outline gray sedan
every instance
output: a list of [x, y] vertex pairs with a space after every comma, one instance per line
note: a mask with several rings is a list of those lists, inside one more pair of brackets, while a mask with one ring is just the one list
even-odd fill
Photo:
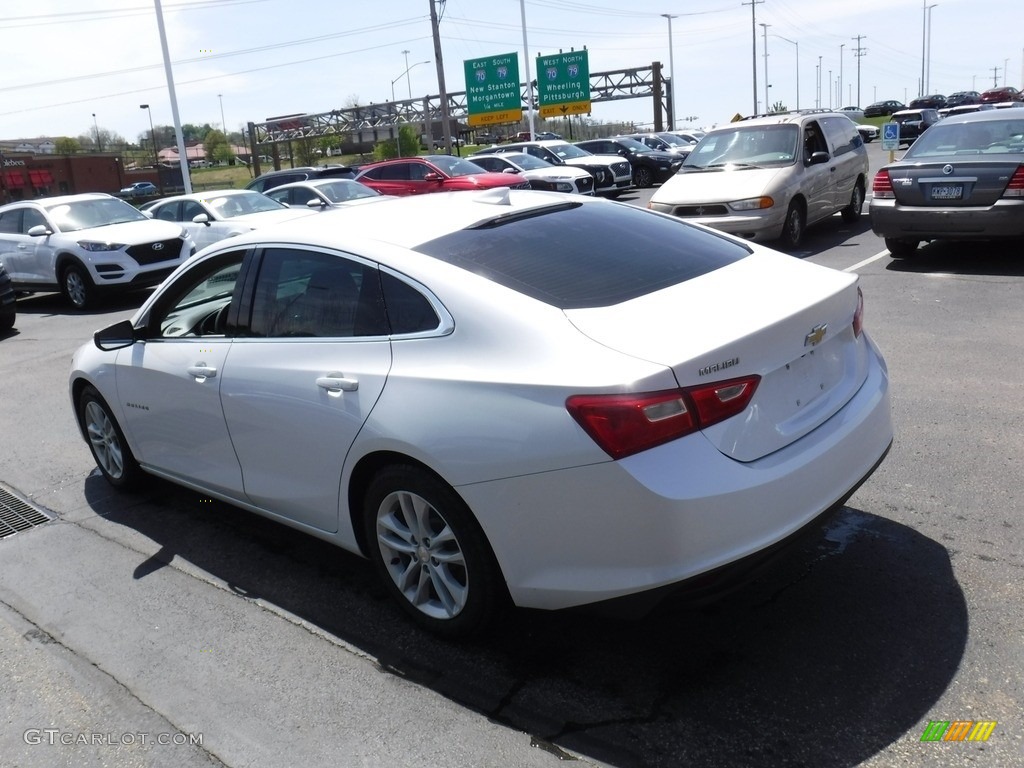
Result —
[[873, 231], [884, 239], [891, 256], [900, 258], [912, 255], [922, 240], [979, 240], [1024, 238], [1024, 108], [977, 112], [944, 119], [922, 135], [900, 160], [883, 168], [875, 174], [869, 211]]

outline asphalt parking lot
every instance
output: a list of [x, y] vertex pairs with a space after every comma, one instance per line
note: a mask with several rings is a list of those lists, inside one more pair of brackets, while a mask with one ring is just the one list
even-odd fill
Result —
[[[98, 475], [73, 422], [65, 385], [71, 353], [93, 330], [129, 316], [142, 297], [133, 295], [89, 314], [74, 314], [54, 295], [22, 298], [15, 332], [0, 339], [0, 487], [45, 509], [54, 520], [0, 541], [0, 698], [4, 720], [0, 764], [20, 767], [325, 765], [366, 766], [552, 766], [560, 763], [623, 766], [1024, 766], [1024, 521], [1024, 408], [1018, 395], [1024, 362], [1023, 262], [1017, 246], [929, 244], [913, 261], [891, 261], [868, 225], [867, 212], [858, 223], [847, 226], [838, 217], [810, 229], [798, 257], [859, 274], [866, 298], [866, 327], [886, 355], [892, 381], [896, 441], [886, 461], [829, 524], [746, 586], [712, 605], [671, 604], [636, 622], [579, 613], [514, 612], [489, 637], [455, 644], [426, 635], [404, 621], [364, 561], [293, 531], [157, 480], [143, 494], [117, 495]], [[921, 741], [932, 721], [995, 722], [988, 741]], [[886, 159], [876, 143], [870, 147], [874, 168]], [[646, 191], [623, 199], [642, 205]]]

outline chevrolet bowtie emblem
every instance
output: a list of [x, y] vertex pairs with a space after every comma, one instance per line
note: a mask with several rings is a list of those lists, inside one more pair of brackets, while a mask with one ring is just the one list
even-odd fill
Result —
[[826, 334], [827, 328], [827, 324], [823, 324], [815, 327], [812, 330], [805, 338], [804, 342], [804, 346], [815, 346], [823, 340]]

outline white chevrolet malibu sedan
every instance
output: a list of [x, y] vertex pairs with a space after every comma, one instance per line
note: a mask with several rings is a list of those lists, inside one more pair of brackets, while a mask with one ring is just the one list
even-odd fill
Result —
[[712, 571], [738, 569], [812, 526], [844, 501], [883, 459], [893, 439], [887, 369], [863, 326], [863, 301], [856, 276], [814, 265], [668, 216], [600, 199], [525, 190], [500, 189], [409, 197], [319, 214], [221, 241], [178, 269], [131, 318], [100, 331], [74, 355], [69, 392], [82, 434], [105, 478], [117, 488], [137, 485], [152, 474], [297, 528], [369, 558], [398, 602], [419, 624], [452, 637], [481, 629], [506, 603], [549, 610], [598, 603], [644, 602]]

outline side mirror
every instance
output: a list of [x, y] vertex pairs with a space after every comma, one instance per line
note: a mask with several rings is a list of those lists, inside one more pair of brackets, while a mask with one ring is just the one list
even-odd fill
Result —
[[52, 231], [45, 225], [35, 225], [28, 230], [27, 234], [32, 237], [40, 237], [52, 234]]
[[144, 210], [140, 211], [143, 215], [150, 219], [154, 219], [154, 214], [152, 210]]
[[315, 197], [306, 202], [306, 206], [311, 209], [317, 210], [326, 207], [326, 203], [325, 203], [320, 199]]
[[123, 320], [94, 333], [94, 343], [100, 350], [110, 351], [131, 346], [137, 340], [134, 328], [129, 320]]
[[827, 163], [831, 160], [829, 153], [822, 151], [816, 151], [811, 154], [808, 165], [814, 165]]
[[424, 175], [423, 180], [429, 182], [439, 182], [443, 181], [443, 177], [439, 173], [433, 172], [429, 172]]
[[209, 216], [205, 213], [201, 213], [192, 218], [192, 223], [203, 224], [207, 226], [210, 226]]

